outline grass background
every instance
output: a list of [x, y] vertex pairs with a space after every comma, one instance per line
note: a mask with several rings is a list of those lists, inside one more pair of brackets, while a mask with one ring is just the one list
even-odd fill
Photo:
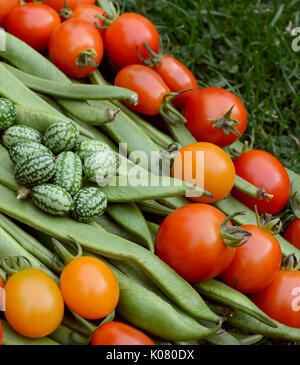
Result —
[[300, 123], [299, 119], [300, 101], [300, 52], [294, 52], [291, 46], [292, 40], [291, 29], [300, 25], [300, 0], [281, 1], [275, 0], [263, 1], [233, 0], [151, 0], [118, 0], [122, 11], [134, 11], [148, 17], [156, 26], [162, 35], [167, 34], [172, 42], [169, 53], [176, 57], [195, 73], [200, 87], [213, 86], [225, 87], [239, 96], [245, 104], [248, 114], [248, 125], [247, 134], [254, 138], [255, 147], [267, 150], [275, 155], [288, 167], [300, 174]]

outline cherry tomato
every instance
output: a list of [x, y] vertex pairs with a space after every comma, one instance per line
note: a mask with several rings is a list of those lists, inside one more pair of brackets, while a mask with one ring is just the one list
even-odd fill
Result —
[[221, 278], [225, 283], [243, 293], [255, 293], [260, 291], [267, 287], [275, 277], [280, 268], [282, 256], [280, 246], [276, 238], [256, 225], [247, 225], [242, 227], [244, 229], [253, 234], [252, 235], [246, 244], [236, 249], [235, 257], [227, 269], [222, 273]]
[[300, 271], [279, 271], [274, 279], [269, 286], [260, 292], [251, 296], [251, 298], [258, 307], [269, 316], [274, 319], [283, 324], [291, 327], [300, 328], [300, 307], [299, 303], [300, 283]]
[[4, 288], [4, 286], [5, 284], [3, 279], [1, 275], [0, 276], [0, 288]]
[[128, 65], [135, 64], [142, 64], [142, 62], [137, 55], [137, 51], [143, 58], [147, 58], [150, 56], [143, 43], [147, 42], [150, 48], [155, 52], [159, 52], [159, 33], [153, 24], [146, 18], [141, 15], [133, 13], [123, 13], [106, 31], [104, 43], [107, 53], [114, 65], [120, 69]]
[[96, 331], [93, 336], [91, 344], [94, 345], [155, 345], [151, 338], [150, 338], [142, 332], [124, 323], [118, 322], [109, 322], [100, 326]]
[[291, 243], [297, 248], [300, 249], [300, 220], [299, 218], [295, 218], [289, 225], [286, 230], [284, 234], [284, 238]]
[[20, 271], [11, 276], [6, 283], [5, 287], [6, 299], [6, 307], [5, 316], [10, 325], [20, 334], [27, 337], [36, 338], [46, 336], [58, 328], [63, 318], [64, 312], [64, 302], [59, 288], [52, 278], [42, 271], [33, 268]]
[[[93, 5], [96, 3], [96, 0], [66, 0], [66, 5], [72, 10], [73, 10], [79, 6], [84, 4], [88, 4]], [[58, 12], [64, 8], [64, 0], [43, 0], [43, 3], [51, 7]]]
[[56, 12], [51, 8], [45, 5], [36, 3], [29, 3], [14, 9], [10, 14], [7, 20], [7, 31], [28, 44], [32, 47], [39, 51], [46, 50], [51, 36], [54, 31], [60, 24], [60, 18]]
[[273, 198], [268, 202], [266, 198], [260, 200], [249, 196], [235, 189], [231, 194], [251, 209], [254, 210], [256, 204], [259, 214], [261, 214], [265, 212], [273, 215], [278, 213], [287, 205], [291, 192], [291, 185], [289, 177], [283, 165], [274, 156], [267, 152], [259, 150], [253, 150], [242, 154], [242, 155], [233, 162], [236, 169], [236, 174], [259, 188], [264, 188], [267, 193], [273, 195]]
[[[198, 84], [196, 79], [190, 70], [179, 61], [173, 57], [168, 55], [164, 55], [161, 61], [158, 65], [153, 68], [163, 79], [172, 92], [177, 92], [188, 89], [198, 90]], [[194, 93], [191, 91], [183, 93], [174, 99], [174, 104], [179, 108], [183, 108], [189, 98]]]
[[221, 147], [229, 145], [241, 137], [233, 133], [229, 128], [227, 137], [224, 132], [224, 130], [228, 129], [228, 126], [223, 129], [222, 126], [231, 125], [235, 119], [240, 124], [234, 124], [234, 127], [240, 135], [243, 135], [247, 126], [247, 113], [243, 104], [239, 98], [227, 90], [216, 87], [209, 87], [198, 90], [191, 95], [185, 106], [184, 115], [187, 120], [186, 126], [198, 141], [211, 142]]
[[[87, 76], [97, 68], [97, 64], [99, 65], [103, 56], [103, 44], [101, 36], [95, 27], [83, 20], [76, 18], [71, 18], [60, 25], [53, 33], [49, 45], [49, 54], [52, 62], [70, 77], [78, 78], [82, 78]], [[83, 56], [82, 52], [89, 52], [90, 49], [97, 54], [91, 54], [90, 59], [96, 64], [94, 65], [84, 63], [84, 56], [82, 59], [82, 65], [77, 65], [76, 62], [81, 56]]]
[[137, 106], [134, 106], [128, 103], [124, 102], [127, 105], [132, 109], [141, 113], [152, 116], [160, 114], [160, 107], [162, 103], [164, 95], [170, 92], [170, 90], [163, 80], [160, 75], [150, 68], [142, 65], [129, 65], [121, 70], [116, 76], [115, 81], [116, 86], [127, 88], [137, 93], [139, 97], [139, 102]]
[[0, 0], [0, 27], [5, 27], [8, 15], [12, 12], [12, 10], [19, 6], [20, 6], [20, 0]]
[[[93, 25], [98, 27], [102, 27], [104, 26], [104, 22], [100, 19], [96, 15], [104, 16], [105, 13], [104, 10], [97, 6], [88, 4], [84, 4], [75, 8], [74, 12], [73, 10], [72, 18], [78, 18], [86, 21]], [[97, 28], [102, 38], [105, 36], [105, 29], [101, 29]]]
[[93, 257], [80, 257], [70, 262], [64, 269], [61, 275], [60, 281], [60, 285], [63, 297], [66, 304], [69, 308], [84, 318], [89, 319], [97, 319], [105, 317], [115, 309], [119, 299], [119, 287], [115, 276], [111, 269], [103, 262]]
[[172, 168], [172, 175], [176, 178], [186, 181], [203, 188], [213, 194], [213, 198], [203, 196], [197, 197], [191, 197], [190, 199], [197, 202], [206, 203], [216, 202], [225, 198], [230, 192], [233, 186], [235, 178], [235, 170], [233, 162], [223, 149], [213, 144], [205, 142], [199, 142], [185, 146], [180, 150], [175, 159]]
[[223, 243], [220, 232], [220, 228], [226, 217], [223, 213], [216, 208], [209, 205], [196, 203], [184, 206], [176, 210], [165, 218], [160, 227], [156, 239], [156, 254], [188, 282], [195, 282], [202, 281], [216, 277], [228, 267], [233, 259], [235, 252], [235, 248], [230, 247]]

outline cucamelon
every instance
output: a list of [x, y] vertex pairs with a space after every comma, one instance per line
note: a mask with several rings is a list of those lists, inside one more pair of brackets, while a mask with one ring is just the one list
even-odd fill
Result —
[[68, 214], [73, 208], [73, 204], [72, 199], [69, 193], [64, 189], [58, 186], [51, 184], [46, 184], [42, 185], [36, 186], [32, 189], [31, 197], [36, 206], [47, 213], [57, 216], [63, 216]]
[[79, 136], [79, 130], [77, 126], [71, 122], [67, 121], [60, 121], [62, 122], [57, 122], [50, 125], [46, 130], [44, 134], [43, 140], [43, 144], [49, 148], [55, 155], [63, 151], [67, 151], [72, 150]]
[[53, 183], [67, 190], [70, 195], [76, 194], [80, 189], [82, 185], [82, 163], [80, 158], [74, 153], [69, 151], [65, 151], [60, 153], [57, 157], [56, 164], [56, 169], [55, 174], [53, 178]]
[[5, 130], [16, 122], [16, 110], [14, 104], [9, 100], [5, 98], [0, 98], [0, 130]]
[[111, 151], [111, 148], [106, 144], [102, 142], [95, 140], [89, 139], [85, 139], [87, 140], [82, 140], [77, 142], [75, 145], [74, 152], [83, 160], [87, 157], [96, 152], [105, 151]]
[[106, 151], [100, 151], [92, 154], [84, 159], [84, 172], [86, 176], [89, 181], [97, 183], [98, 185], [102, 185], [106, 183], [111, 177], [116, 175], [118, 164], [117, 158], [112, 150]]
[[80, 222], [86, 223], [91, 222], [96, 218], [104, 213], [107, 206], [107, 201], [106, 197], [102, 191], [98, 188], [94, 187], [87, 187], [82, 189], [75, 195], [73, 199], [74, 209], [73, 214], [73, 218]]
[[9, 149], [15, 143], [22, 140], [26, 140], [33, 141], [39, 143], [41, 143], [43, 137], [42, 136], [38, 131], [30, 127], [23, 125], [14, 125], [5, 130], [5, 131], [2, 137], [3, 144]]
[[13, 144], [10, 149], [9, 152], [11, 160], [16, 164], [18, 162], [22, 159], [30, 156], [36, 154], [47, 153], [52, 156], [52, 153], [48, 148], [41, 144], [33, 141], [26, 140], [22, 140]]

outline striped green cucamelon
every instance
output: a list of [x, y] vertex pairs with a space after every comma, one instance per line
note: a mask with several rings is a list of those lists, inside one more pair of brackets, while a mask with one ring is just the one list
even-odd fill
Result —
[[5, 98], [0, 98], [0, 130], [5, 130], [16, 122], [16, 110], [14, 104], [9, 100]]
[[86, 140], [82, 140], [77, 142], [75, 145], [74, 152], [83, 160], [87, 157], [96, 152], [105, 151], [111, 151], [111, 148], [106, 144], [97, 140], [87, 139]]
[[41, 144], [33, 141], [26, 140], [22, 140], [17, 142], [12, 145], [9, 151], [10, 157], [14, 164], [18, 163], [20, 160], [35, 154], [47, 153], [52, 156], [52, 153], [48, 148]]
[[71, 197], [69, 193], [64, 189], [58, 186], [51, 184], [46, 184], [42, 185], [36, 186], [32, 189], [31, 197], [36, 206], [47, 213], [57, 216], [63, 216], [68, 214], [73, 208], [73, 202]]
[[44, 134], [43, 140], [43, 144], [49, 148], [55, 155], [63, 151], [68, 151], [73, 149], [77, 140], [79, 136], [79, 130], [77, 126], [71, 122], [67, 121], [62, 121], [60, 122], [56, 122], [50, 125], [46, 130]]
[[2, 137], [3, 144], [9, 149], [13, 144], [21, 140], [28, 140], [33, 141], [39, 143], [41, 143], [43, 137], [42, 136], [38, 131], [30, 127], [23, 125], [14, 125], [5, 130], [5, 131]]
[[38, 154], [35, 154], [20, 160], [15, 166], [14, 172], [16, 180], [22, 185], [29, 186], [38, 185], [46, 182], [51, 179], [55, 172], [55, 165], [56, 163], [55, 158], [47, 153], [42, 153]]
[[57, 157], [56, 162], [56, 169], [55, 174], [53, 178], [53, 183], [65, 189], [72, 196], [76, 194], [80, 189], [82, 185], [82, 164], [81, 160], [78, 155], [70, 151], [65, 151], [60, 153]]
[[89, 181], [97, 183], [98, 185], [102, 185], [106, 183], [110, 178], [116, 175], [118, 164], [118, 162], [114, 152], [111, 149], [106, 151], [100, 151], [92, 154], [84, 159], [84, 172]]
[[74, 196], [73, 201], [74, 206], [73, 217], [77, 221], [85, 223], [92, 222], [94, 219], [103, 214], [107, 206], [107, 201], [106, 197], [102, 191], [98, 188], [92, 187], [87, 187], [82, 189]]

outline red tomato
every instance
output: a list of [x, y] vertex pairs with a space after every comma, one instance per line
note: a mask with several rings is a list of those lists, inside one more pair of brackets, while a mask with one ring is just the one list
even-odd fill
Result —
[[[179, 61], [173, 57], [168, 55], [164, 55], [161, 61], [158, 65], [153, 68], [163, 79], [172, 92], [177, 92], [188, 89], [198, 89], [198, 84], [196, 79], [190, 70]], [[174, 99], [174, 104], [179, 108], [183, 108], [189, 98], [194, 93], [191, 91], [183, 93]]]
[[[72, 10], [81, 5], [86, 4], [94, 5], [96, 2], [96, 0], [66, 0], [66, 5]], [[64, 8], [64, 0], [43, 0], [43, 3], [51, 7], [57, 11], [58, 12], [62, 9]]]
[[54, 31], [60, 24], [60, 18], [56, 12], [51, 8], [45, 5], [36, 3], [29, 3], [14, 9], [10, 14], [7, 20], [7, 31], [28, 44], [32, 47], [39, 51], [46, 50], [51, 36]]
[[156, 345], [149, 337], [139, 330], [124, 323], [118, 322], [109, 322], [100, 326], [96, 331], [93, 336], [91, 344], [94, 345]]
[[276, 275], [280, 268], [282, 256], [280, 246], [276, 238], [262, 229], [254, 225], [248, 225], [241, 227], [251, 233], [252, 235], [246, 244], [236, 249], [235, 257], [227, 269], [222, 273], [221, 278], [225, 283], [243, 293], [255, 293], [261, 291], [269, 285]]
[[[223, 149], [213, 144], [204, 142], [197, 142], [181, 148], [174, 161], [172, 168], [172, 173], [173, 177], [189, 182], [206, 190], [215, 196], [212, 198], [204, 196], [189, 198], [193, 201], [204, 203], [209, 203], [216, 202], [225, 198], [231, 192], [235, 178], [235, 170], [233, 162]], [[200, 159], [202, 155], [204, 159]]]
[[164, 95], [170, 92], [170, 90], [163, 80], [160, 75], [150, 68], [142, 65], [129, 65], [121, 70], [116, 76], [115, 81], [116, 86], [127, 88], [137, 93], [139, 97], [139, 102], [137, 106], [124, 102], [127, 105], [132, 109], [141, 113], [152, 116], [160, 114], [160, 107], [163, 101]]
[[235, 197], [251, 209], [254, 210], [256, 204], [260, 215], [265, 212], [274, 215], [280, 212], [287, 205], [291, 192], [291, 185], [289, 177], [283, 165], [274, 156], [267, 152], [259, 150], [253, 150], [242, 154], [242, 155], [233, 162], [236, 169], [236, 174], [259, 188], [264, 188], [267, 193], [273, 195], [273, 198], [268, 202], [266, 198], [260, 200], [249, 196], [235, 189], [234, 188], [232, 194]]
[[115, 309], [119, 299], [119, 288], [117, 280], [111, 269], [104, 263], [97, 258], [89, 257], [80, 257], [70, 262], [63, 270], [60, 280], [60, 286], [65, 303], [69, 308], [84, 318], [89, 319], [97, 319], [105, 317]]
[[20, 0], [0, 0], [0, 27], [5, 27], [8, 15], [12, 12], [12, 10], [19, 6], [20, 6]]
[[144, 41], [148, 43], [150, 48], [155, 52], [159, 52], [159, 33], [153, 24], [146, 18], [141, 15], [133, 13], [124, 13], [106, 30], [105, 39], [105, 48], [109, 57], [115, 66], [119, 68], [122, 68], [128, 65], [135, 64], [142, 64], [142, 62], [137, 55], [137, 48], [139, 53], [143, 58], [147, 58], [150, 56], [144, 45]]
[[[104, 27], [104, 22], [96, 16], [99, 15], [104, 16], [105, 13], [104, 10], [97, 6], [88, 4], [84, 4], [79, 6], [73, 11], [72, 18], [78, 18], [86, 21], [93, 25], [100, 27]], [[102, 38], [105, 36], [105, 29], [99, 29], [97, 28]]]
[[220, 232], [220, 228], [226, 217], [223, 213], [216, 208], [209, 205], [196, 203], [184, 206], [176, 210], [164, 219], [159, 229], [156, 239], [156, 254], [188, 282], [195, 282], [207, 280], [216, 277], [228, 267], [233, 259], [235, 252], [235, 248], [230, 247], [223, 243]]
[[46, 336], [58, 328], [63, 318], [64, 312], [64, 304], [61, 293], [58, 286], [52, 278], [42, 271], [37, 269], [27, 269], [18, 272], [12, 275], [5, 284], [6, 304], [6, 309], [4, 313], [6, 318], [9, 323], [17, 332], [26, 337], [37, 338]]
[[299, 295], [300, 291], [300, 271], [279, 271], [274, 279], [269, 286], [260, 292], [252, 296], [251, 298], [256, 305], [264, 312], [272, 318], [283, 324], [291, 327], [300, 328], [300, 304], [299, 306], [300, 299]]
[[2, 339], [3, 333], [1, 321], [0, 322], [0, 345], [2, 345]]
[[4, 288], [4, 286], [5, 284], [3, 279], [1, 275], [0, 276], [0, 288]]
[[[53, 33], [49, 45], [49, 54], [52, 62], [70, 77], [78, 78], [82, 78], [87, 76], [97, 68], [96, 64], [99, 65], [103, 57], [103, 44], [101, 36], [95, 27], [83, 20], [75, 18], [71, 18], [60, 25]], [[82, 52], [86, 52], [91, 49], [95, 51], [96, 55], [91, 55], [91, 59], [95, 65], [90, 64], [81, 66], [76, 64], [76, 61]]]
[[[234, 126], [235, 128], [242, 136], [247, 126], [247, 113], [243, 104], [239, 98], [227, 90], [216, 87], [209, 87], [198, 90], [191, 96], [185, 106], [184, 115], [187, 120], [186, 126], [197, 140], [214, 143], [221, 147], [229, 145], [241, 137], [231, 132], [226, 136], [223, 128], [214, 126], [217, 121], [223, 126], [233, 122], [227, 118], [236, 119], [240, 123]], [[232, 110], [226, 118], [225, 115], [230, 111], [233, 106]], [[216, 120], [213, 122], [209, 120]]]
[[286, 230], [284, 234], [284, 238], [291, 243], [297, 248], [300, 249], [300, 220], [299, 218], [295, 218], [289, 225]]

